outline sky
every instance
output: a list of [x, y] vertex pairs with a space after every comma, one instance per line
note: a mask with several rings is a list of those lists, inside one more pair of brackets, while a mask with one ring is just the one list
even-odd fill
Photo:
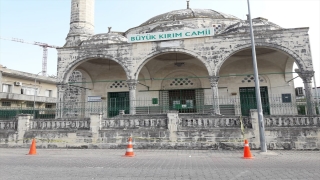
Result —
[[[0, 0], [0, 36], [7, 38], [18, 38], [28, 42], [41, 42], [57, 46], [63, 46], [69, 29], [71, 6], [71, 0]], [[289, 28], [310, 27], [309, 33], [311, 48], [317, 86], [320, 87], [320, 39], [319, 35], [320, 13], [320, 0], [250, 0], [251, 12], [252, 18], [259, 17], [263, 17], [274, 23], [279, 25], [284, 28]], [[112, 31], [125, 31], [130, 28], [138, 26], [152, 17], [164, 13], [174, 10], [182, 9], [186, 9], [186, 0], [95, 0], [95, 34], [108, 32], [108, 27], [112, 27]], [[4, 40], [0, 40], [0, 64], [8, 68], [36, 74], [42, 72], [42, 48], [34, 45]], [[247, 4], [247, 0], [190, 0], [190, 8], [199, 9], [211, 9], [245, 19], [248, 12]], [[57, 50], [49, 48], [48, 52], [47, 75], [56, 75], [57, 69]], [[295, 81], [295, 87], [303, 86], [301, 79], [297, 78]]]

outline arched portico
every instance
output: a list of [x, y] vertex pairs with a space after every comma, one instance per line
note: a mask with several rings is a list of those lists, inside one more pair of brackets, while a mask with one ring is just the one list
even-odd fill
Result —
[[97, 55], [95, 56], [91, 55], [87, 55], [89, 56], [84, 56], [80, 57], [76, 60], [71, 62], [65, 69], [59, 78], [61, 84], [66, 83], [68, 83], [68, 79], [71, 74], [74, 70], [77, 67], [81, 64], [87, 61], [94, 60], [94, 59], [98, 59], [103, 61], [104, 60], [111, 60], [117, 63], [123, 68], [126, 73], [127, 78], [130, 79], [130, 76], [128, 72], [129, 72], [128, 67], [124, 66], [120, 61], [116, 59], [111, 56], [105, 55]]
[[[302, 79], [305, 83], [306, 95], [311, 94], [311, 90], [307, 90], [311, 82], [308, 78], [312, 77], [312, 66], [308, 65], [295, 51], [287, 49], [286, 47], [265, 43], [256, 44], [256, 52], [259, 74], [263, 74], [270, 79], [268, 83], [259, 78], [261, 88], [265, 88], [266, 95], [278, 95], [278, 97], [284, 94], [295, 94], [294, 87], [287, 82], [293, 79], [292, 73], [293, 65], [295, 62], [299, 68], [304, 73], [297, 72]], [[241, 92], [246, 92], [245, 88], [254, 87], [254, 83], [255, 79], [251, 79], [250, 74], [253, 74], [251, 44], [247, 44], [238, 47], [231, 52], [225, 55], [216, 67], [217, 74], [227, 77], [234, 77], [232, 78], [224, 78], [229, 80], [229, 82], [222, 82], [223, 86], [230, 86], [230, 81], [235, 85], [232, 89], [228, 88], [235, 94], [241, 94]], [[308, 112], [312, 113], [314, 108], [308, 106]], [[268, 109], [265, 111], [271, 111], [272, 115], [272, 109]], [[245, 78], [240, 79], [243, 75]], [[270, 97], [265, 100], [271, 99]]]
[[210, 65], [203, 57], [196, 53], [189, 50], [184, 49], [180, 48], [167, 48], [156, 51], [155, 51], [145, 56], [137, 67], [136, 71], [134, 73], [134, 79], [136, 79], [144, 65], [154, 58], [161, 55], [171, 53], [177, 53], [186, 54], [202, 62], [208, 72], [209, 76], [212, 76], [213, 74], [212, 68]]
[[[283, 46], [278, 45], [274, 44], [264, 43], [256, 43], [255, 46], [256, 48], [260, 47], [263, 48], [267, 48], [276, 50], [280, 52], [285, 53], [293, 58], [299, 69], [304, 70], [308, 68], [305, 63], [298, 54], [291, 50]], [[218, 75], [220, 70], [220, 69], [222, 65], [223, 65], [225, 61], [235, 54], [246, 49], [251, 49], [252, 45], [250, 44], [243, 44], [245, 45], [237, 46], [237, 47], [232, 49], [228, 54], [224, 54], [223, 58], [221, 59], [215, 68], [215, 73], [216, 71]]]
[[[126, 82], [128, 79], [128, 67], [124, 65], [116, 59], [112, 58], [109, 56], [100, 56], [96, 57], [89, 56], [83, 57], [68, 65], [63, 73], [59, 78], [61, 83], [58, 84], [58, 90], [59, 102], [62, 102], [62, 104], [66, 104], [69, 98], [65, 99], [65, 98], [72, 94], [67, 92], [72, 85], [73, 89], [78, 88], [83, 89], [76, 92], [86, 92], [85, 94], [77, 95], [82, 98], [77, 98], [77, 102], [82, 103], [83, 109], [87, 108], [93, 104], [97, 105], [98, 104], [93, 98], [99, 97], [101, 103], [99, 104], [100, 108], [99, 112], [103, 112], [106, 116], [110, 113], [108, 108], [108, 99], [111, 93], [115, 94], [125, 92], [129, 90], [131, 84]], [[72, 82], [70, 85], [69, 80], [72, 73], [77, 71], [82, 72], [83, 77], [77, 82]], [[114, 111], [113, 114], [118, 113], [119, 109]], [[116, 85], [120, 82], [119, 81], [121, 79], [121, 85]], [[74, 102], [75, 98], [71, 98]], [[129, 105], [125, 106], [129, 108]], [[66, 96], [65, 94], [69, 94]]]
[[[212, 92], [208, 92], [211, 88], [210, 80], [213, 75], [212, 67], [210, 65], [204, 58], [191, 51], [180, 48], [163, 49], [149, 54], [138, 65], [134, 75], [135, 79], [139, 80], [139, 84], [143, 84], [143, 86], [149, 90], [143, 90], [144, 92], [139, 92], [141, 88], [137, 91], [137, 98], [146, 97], [155, 98], [159, 98], [159, 108], [163, 108], [160, 111], [164, 113], [168, 110], [179, 110], [179, 112], [184, 113], [204, 112], [205, 108], [206, 113], [212, 109]], [[211, 97], [210, 103], [209, 100], [204, 108], [204, 94]], [[177, 103], [181, 103], [181, 110], [174, 107], [178, 107]]]

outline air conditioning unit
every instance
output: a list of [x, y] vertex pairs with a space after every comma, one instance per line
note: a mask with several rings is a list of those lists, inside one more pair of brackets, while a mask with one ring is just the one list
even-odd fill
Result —
[[297, 87], [296, 89], [295, 87], [296, 95], [297, 96], [304, 96], [303, 87]]
[[14, 82], [14, 85], [17, 86], [21, 86], [22, 84], [22, 82]]

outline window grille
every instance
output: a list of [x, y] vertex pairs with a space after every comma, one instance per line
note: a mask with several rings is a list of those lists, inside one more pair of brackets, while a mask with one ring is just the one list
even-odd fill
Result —
[[26, 107], [34, 107], [34, 102], [27, 102], [26, 105]]
[[45, 104], [45, 108], [53, 108], [53, 104]]
[[5, 101], [3, 101], [2, 104], [2, 106], [10, 107], [11, 106], [11, 102]]

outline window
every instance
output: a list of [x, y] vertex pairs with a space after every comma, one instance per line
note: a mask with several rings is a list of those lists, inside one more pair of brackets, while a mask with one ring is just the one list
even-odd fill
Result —
[[291, 103], [291, 94], [282, 94], [282, 102], [285, 103]]
[[28, 87], [22, 87], [21, 92], [21, 94], [30, 95], [37, 95], [38, 91], [39, 90], [34, 88]]
[[45, 108], [53, 108], [53, 104], [45, 104]]
[[3, 92], [7, 92], [10, 93], [11, 91], [11, 85], [7, 84], [3, 84], [2, 86], [2, 90]]
[[3, 101], [2, 104], [2, 106], [5, 106], [10, 107], [11, 106], [11, 102], [5, 101]]
[[34, 107], [34, 102], [26, 102], [26, 107]]
[[52, 90], [46, 90], [45, 92], [45, 96], [48, 97], [52, 97]]
[[298, 87], [294, 90], [296, 90], [296, 95], [299, 96], [303, 96], [304, 94], [304, 92], [302, 91], [304, 91], [302, 87]]

